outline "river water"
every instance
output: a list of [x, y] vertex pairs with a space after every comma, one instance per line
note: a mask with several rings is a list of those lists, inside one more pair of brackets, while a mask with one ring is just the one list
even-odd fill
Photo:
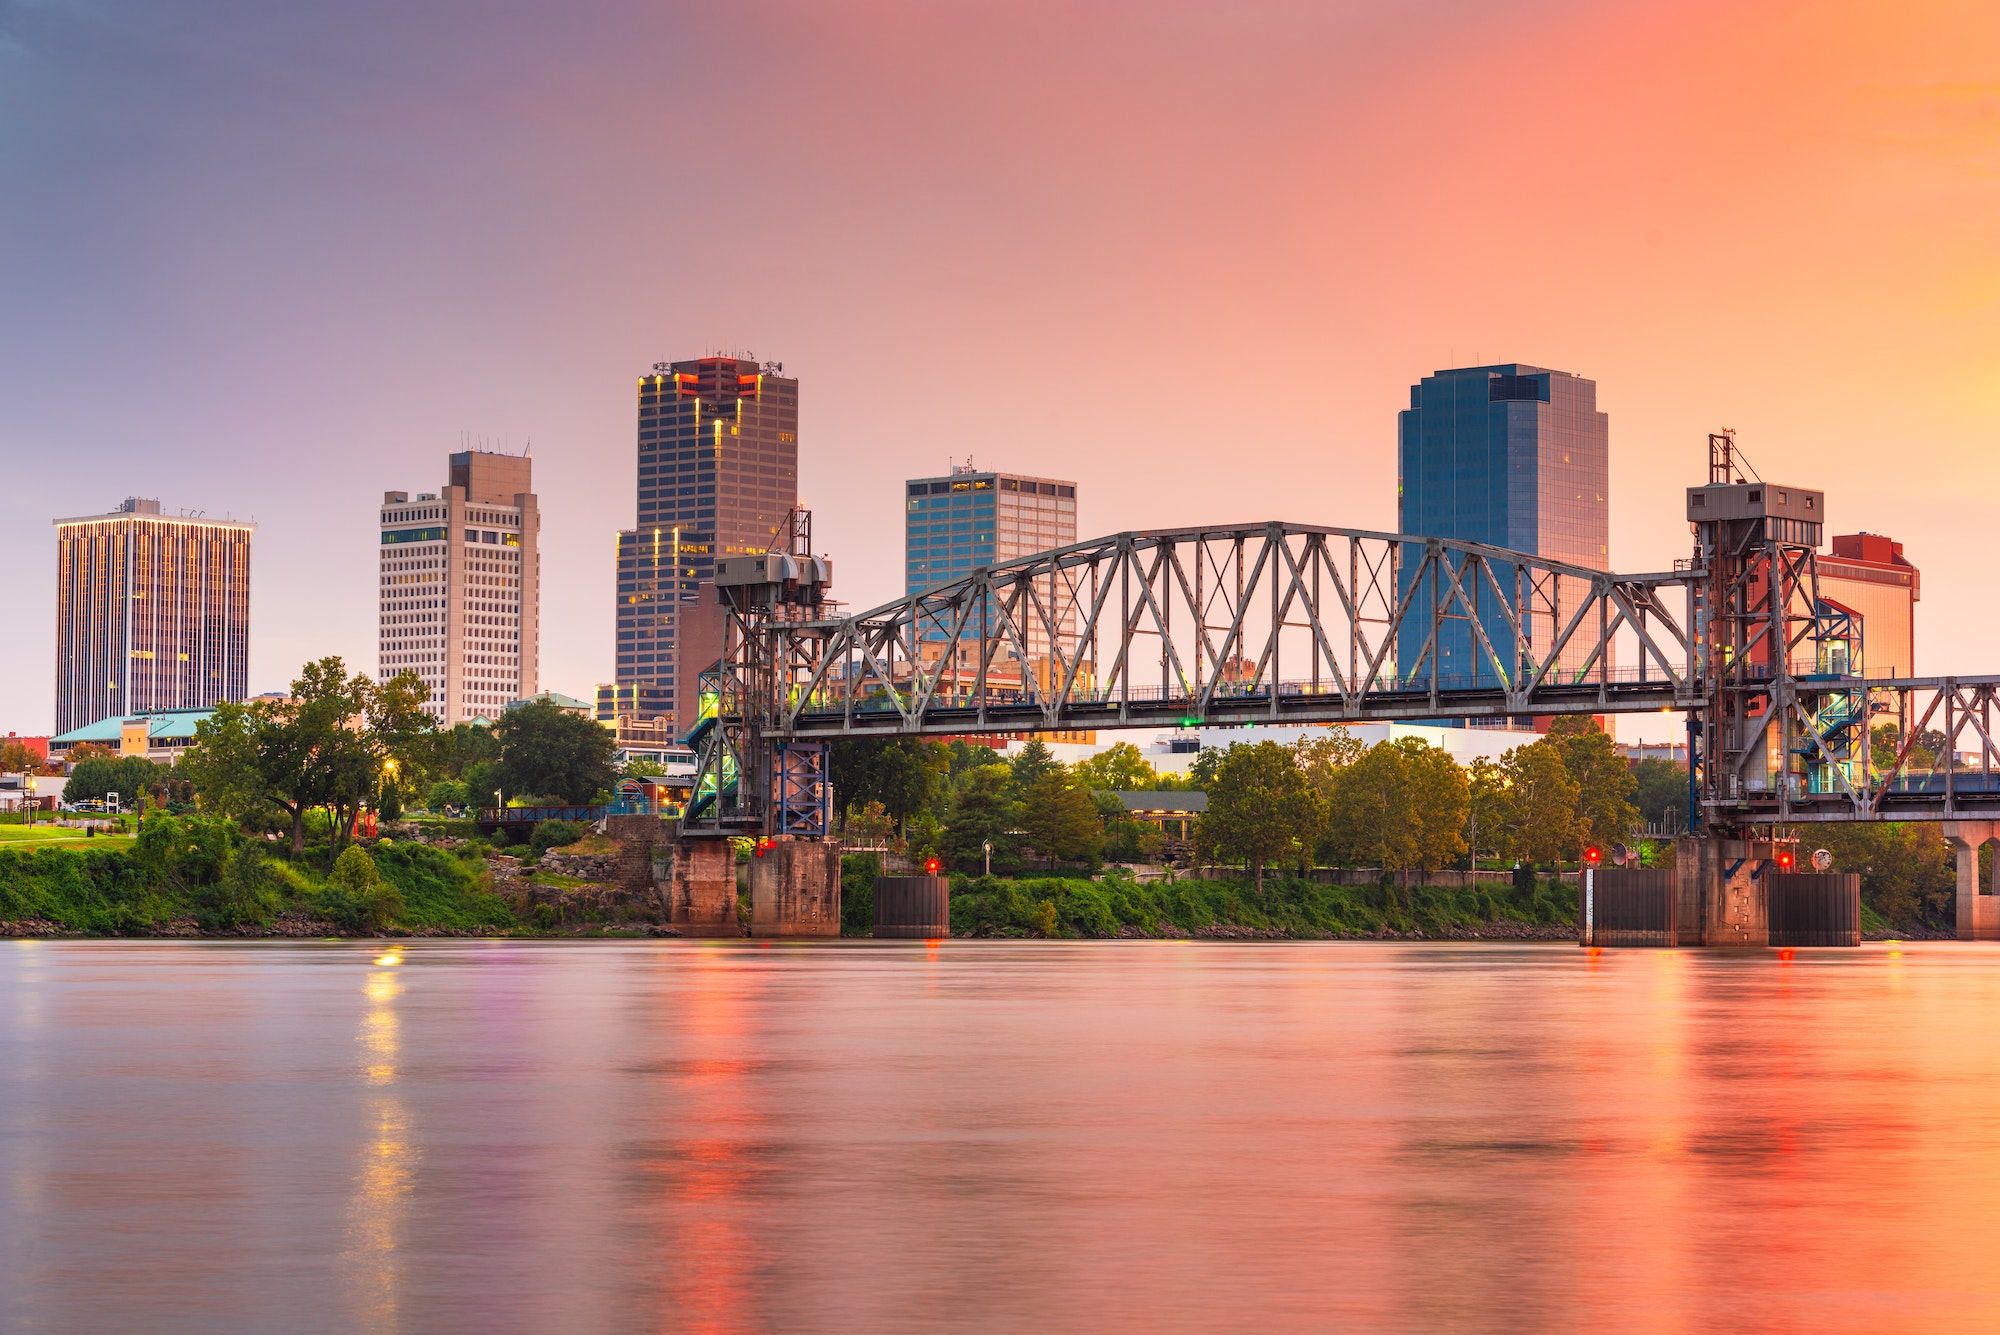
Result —
[[446, 943], [0, 943], [0, 1327], [11, 1330], [862, 1331], [1121, 1329], [1783, 1330], [1990, 1329], [2000, 1324], [2000, 948], [1940, 943], [1792, 953], [1588, 952], [1556, 945], [1319, 943]]

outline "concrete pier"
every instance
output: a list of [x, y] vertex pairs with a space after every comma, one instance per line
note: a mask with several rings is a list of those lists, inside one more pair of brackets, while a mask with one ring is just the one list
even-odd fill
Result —
[[841, 922], [841, 855], [838, 844], [780, 836], [749, 863], [749, 884], [752, 908], [750, 934], [756, 937], [839, 937]]
[[744, 934], [737, 915], [735, 849], [730, 840], [722, 838], [680, 838], [675, 841], [669, 908], [670, 923], [686, 937], [735, 937]]
[[1684, 836], [1676, 840], [1677, 944], [1724, 947], [1763, 947], [1769, 945], [1769, 916], [1764, 875], [1775, 867], [1776, 845], [1770, 842]]
[[1942, 833], [1954, 851], [1956, 868], [1956, 938], [1961, 941], [2000, 940], [2000, 896], [1980, 893], [1978, 878], [1979, 849], [1988, 841], [2000, 838], [2000, 821], [1950, 821], [1943, 824]]
[[1676, 865], [1671, 871], [1599, 869], [1591, 923], [1580, 935], [1581, 943], [1608, 946], [1806, 947], [1859, 945], [1860, 935], [1859, 875], [1853, 873], [1779, 872], [1776, 858], [1781, 847], [1771, 842], [1684, 836], [1676, 841]]

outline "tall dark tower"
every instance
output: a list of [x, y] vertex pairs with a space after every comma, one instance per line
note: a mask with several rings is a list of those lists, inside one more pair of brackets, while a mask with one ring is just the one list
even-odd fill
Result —
[[718, 556], [768, 550], [797, 500], [797, 380], [783, 377], [781, 365], [719, 356], [656, 365], [637, 387], [637, 528], [619, 533], [615, 686], [599, 688], [599, 719], [670, 720], [676, 733], [687, 732], [695, 723], [697, 675], [722, 652], [722, 618], [712, 593], [704, 592]]
[[[1399, 414], [1398, 523], [1399, 533], [1484, 543], [1598, 570], [1608, 570], [1608, 417], [1596, 407], [1594, 380], [1520, 363], [1440, 370], [1411, 387], [1410, 407]], [[1468, 624], [1455, 619], [1439, 629], [1437, 669], [1444, 684], [1493, 684], [1493, 672]], [[1562, 589], [1538, 596], [1528, 615], [1529, 652], [1538, 660], [1556, 636], [1561, 607], [1575, 606], [1583, 591]], [[1406, 675], [1418, 669], [1428, 618], [1412, 618], [1399, 639], [1398, 670]], [[1497, 611], [1483, 620], [1489, 641], [1503, 663], [1519, 661], [1505, 617]], [[1562, 666], [1581, 668], [1587, 648], [1566, 651]], [[1430, 592], [1418, 589], [1415, 596], [1428, 607]]]

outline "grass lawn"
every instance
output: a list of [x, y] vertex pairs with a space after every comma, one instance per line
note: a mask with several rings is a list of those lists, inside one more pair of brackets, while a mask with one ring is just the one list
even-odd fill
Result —
[[89, 842], [92, 846], [121, 847], [130, 844], [134, 838], [129, 835], [99, 835], [93, 838], [80, 829], [58, 827], [53, 825], [0, 825], [0, 844], [29, 842], [42, 843], [78, 843]]

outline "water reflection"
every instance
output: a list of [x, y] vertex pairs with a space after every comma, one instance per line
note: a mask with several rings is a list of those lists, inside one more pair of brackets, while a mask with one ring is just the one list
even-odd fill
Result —
[[1838, 953], [1589, 952], [1531, 946], [927, 943], [558, 945], [438, 942], [403, 948], [58, 943], [0, 951], [0, 1270], [7, 1282], [4, 1324], [36, 1329], [927, 1330], [943, 1329], [1976, 1329], [2000, 1324], [2000, 1212], [2000, 948], [1919, 943]]
[[377, 959], [362, 988], [368, 1003], [360, 1018], [358, 1077], [366, 1093], [361, 1103], [364, 1132], [348, 1213], [345, 1248], [341, 1258], [346, 1274], [343, 1290], [350, 1319], [359, 1329], [392, 1331], [400, 1326], [400, 1298], [408, 1269], [400, 1247], [419, 1155], [411, 1135], [411, 1118], [397, 1087], [401, 1021], [395, 1004], [405, 990], [393, 966], [401, 961], [391, 954]]

